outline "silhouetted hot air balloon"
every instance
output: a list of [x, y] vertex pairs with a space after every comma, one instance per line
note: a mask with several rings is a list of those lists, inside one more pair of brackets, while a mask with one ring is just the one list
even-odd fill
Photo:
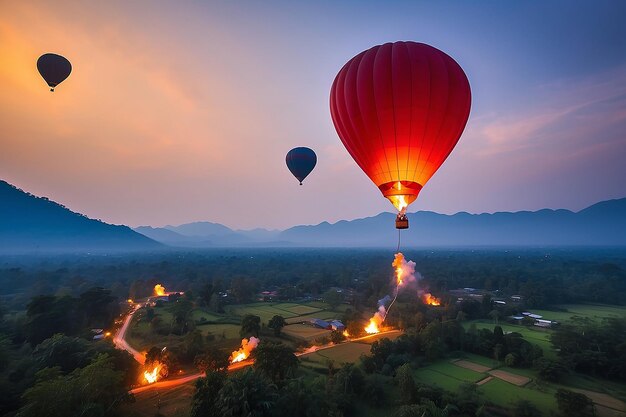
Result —
[[301, 186], [303, 180], [306, 178], [316, 165], [317, 159], [315, 152], [309, 148], [305, 147], [298, 147], [289, 151], [286, 156], [286, 163], [288, 168], [291, 172], [299, 181]]
[[70, 75], [72, 68], [71, 64], [65, 57], [51, 53], [47, 53], [40, 57], [37, 62], [37, 67], [40, 74], [51, 88], [50, 91], [54, 92], [54, 88], [63, 81]]
[[397, 228], [408, 228], [408, 222], [404, 214], [407, 206], [416, 199], [421, 189], [446, 159], [458, 141], [465, 127], [470, 112], [471, 94], [468, 79], [460, 66], [447, 54], [429, 45], [408, 41], [375, 46], [360, 53], [345, 64], [336, 77], [331, 88], [330, 101], [331, 116], [338, 134], [349, 153], [361, 168], [398, 210], [404, 221], [396, 224]]

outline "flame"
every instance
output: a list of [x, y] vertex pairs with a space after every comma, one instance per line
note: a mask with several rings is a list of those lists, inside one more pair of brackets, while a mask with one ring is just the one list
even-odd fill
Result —
[[416, 281], [415, 272], [415, 262], [411, 261], [407, 262], [402, 253], [400, 252], [395, 254], [394, 259], [391, 266], [395, 268], [396, 280], [396, 291], [401, 287], [406, 284]]
[[152, 371], [144, 371], [144, 377], [147, 383], [151, 384], [157, 381], [159, 376], [160, 376], [160, 372], [162, 368], [162, 364], [158, 362], [155, 362]]
[[350, 335], [348, 331], [346, 330], [345, 329], [342, 333], [345, 338], [350, 337]]
[[130, 304], [133, 304], [133, 300], [130, 298], [128, 300], [127, 298], [127, 302]]
[[380, 332], [380, 330], [378, 326], [378, 324], [374, 317], [370, 319], [369, 323], [364, 329], [366, 333], [371, 334], [375, 334]]
[[250, 337], [250, 339], [242, 339], [241, 347], [238, 351], [233, 351], [230, 357], [230, 362], [235, 363], [240, 362], [248, 358], [250, 354], [257, 346], [260, 341], [257, 337]]
[[424, 293], [426, 294], [422, 295], [422, 300], [425, 304], [434, 306], [438, 306], [442, 305], [440, 300], [429, 293]]
[[405, 195], [392, 195], [387, 197], [392, 203], [399, 213], [405, 213], [407, 207], [408, 207], [409, 203], [407, 200], [407, 196]]
[[157, 296], [162, 296], [166, 295], [166, 292], [165, 287], [164, 287], [160, 284], [156, 284], [154, 288], [154, 294]]

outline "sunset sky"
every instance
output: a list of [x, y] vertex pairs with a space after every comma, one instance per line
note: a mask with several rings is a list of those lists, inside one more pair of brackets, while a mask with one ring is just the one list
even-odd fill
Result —
[[[473, 100], [469, 123], [455, 150], [408, 211], [429, 210], [445, 213], [533, 210], [544, 208], [580, 209], [601, 200], [626, 196], [626, 1], [615, 1], [485, 2], [260, 1], [128, 2], [0, 1], [0, 178], [36, 195], [46, 196], [86, 215], [116, 224], [163, 226], [203, 220], [221, 223], [236, 229], [276, 228], [369, 216], [394, 209], [356, 165], [339, 140], [330, 117], [328, 101], [331, 83], [344, 62], [373, 45], [401, 39], [428, 43], [451, 55], [465, 70], [472, 88]], [[51, 94], [36, 70], [36, 59], [46, 51], [65, 55], [73, 64], [73, 73]], [[295, 146], [310, 146], [318, 155], [318, 166], [301, 187], [285, 167], [285, 153]]]

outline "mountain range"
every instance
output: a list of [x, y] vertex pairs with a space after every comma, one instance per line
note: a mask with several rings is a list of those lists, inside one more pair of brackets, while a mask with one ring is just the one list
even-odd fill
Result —
[[[626, 246], [626, 198], [599, 202], [578, 212], [545, 209], [533, 212], [529, 211], [472, 214], [464, 212], [448, 215], [427, 211], [421, 211], [409, 214], [410, 228], [399, 235], [403, 246], [606, 246]], [[202, 247], [247, 246], [377, 247], [394, 245], [399, 237], [394, 228], [395, 213], [381, 213], [376, 216], [348, 221], [343, 220], [333, 224], [326, 222], [308, 226], [297, 226], [281, 231], [272, 231], [257, 229], [250, 231], [230, 229], [218, 223], [199, 222], [161, 228], [140, 227], [135, 230], [163, 243], [174, 246]]]
[[4, 181], [0, 181], [0, 253], [43, 252], [118, 252], [161, 249], [165, 246], [125, 226], [108, 224], [101, 221], [88, 218], [44, 197], [38, 197], [24, 191]]
[[474, 214], [464, 212], [448, 215], [427, 211], [409, 212], [410, 228], [399, 235], [394, 228], [395, 213], [381, 213], [376, 216], [353, 220], [343, 220], [332, 224], [325, 222], [315, 225], [301, 225], [282, 230], [255, 229], [251, 230], [234, 230], [218, 223], [198, 222], [173, 226], [157, 227], [143, 226], [132, 229], [126, 226], [109, 224], [88, 218], [44, 197], [37, 197], [0, 180], [0, 253], [31, 252], [105, 251], [109, 252], [158, 250], [170, 247], [198, 248], [238, 247], [387, 247], [396, 245], [399, 237], [403, 247], [455, 246], [460, 247], [513, 246], [626, 246], [626, 198], [600, 202], [578, 212], [545, 209], [536, 211], [505, 212]]

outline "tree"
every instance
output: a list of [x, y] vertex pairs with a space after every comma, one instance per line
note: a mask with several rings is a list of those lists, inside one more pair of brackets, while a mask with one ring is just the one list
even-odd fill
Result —
[[231, 282], [231, 294], [239, 304], [247, 302], [251, 300], [255, 292], [255, 282], [249, 278], [239, 277], [235, 277]]
[[517, 355], [514, 353], [508, 353], [505, 357], [504, 361], [506, 366], [510, 367], [514, 367], [516, 365], [517, 361]]
[[309, 386], [301, 378], [289, 380], [281, 389], [278, 398], [272, 412], [272, 417], [292, 417], [296, 416], [317, 417], [325, 417], [330, 415], [330, 410], [327, 403], [326, 393], [317, 386]]
[[557, 402], [559, 411], [563, 417], [590, 417], [595, 415], [593, 403], [588, 397], [583, 394], [564, 389], [558, 389], [555, 395]]
[[247, 337], [251, 335], [258, 337], [261, 327], [260, 323], [261, 321], [260, 317], [255, 315], [248, 314], [243, 317], [241, 327], [240, 333], [241, 337]]
[[493, 320], [496, 325], [499, 323], [499, 319], [501, 315], [501, 314], [498, 310], [494, 309], [488, 313], [488, 316]]
[[516, 402], [513, 408], [513, 417], [541, 417], [542, 415], [541, 411], [532, 403], [529, 401], [524, 399], [520, 399], [520, 400]]
[[330, 335], [330, 339], [332, 343], [336, 344], [340, 343], [346, 339], [346, 338], [343, 333], [343, 332], [337, 330], [333, 330]]
[[123, 383], [123, 373], [114, 370], [112, 359], [106, 355], [99, 355], [91, 364], [81, 369], [77, 369], [67, 376], [62, 376], [58, 373], [49, 373], [33, 386], [26, 391], [23, 396], [24, 404], [17, 414], [20, 417], [37, 417], [41, 416], [58, 417], [73, 417], [86, 416], [103, 417], [111, 414], [123, 402], [129, 401], [130, 397]]
[[291, 348], [281, 343], [267, 342], [262, 342], [252, 353], [255, 360], [253, 365], [255, 369], [267, 377], [276, 384], [280, 383], [288, 377], [292, 376], [297, 368], [299, 363], [298, 359]]
[[277, 390], [275, 385], [270, 382], [258, 373], [249, 368], [242, 372], [237, 373], [230, 377], [219, 392], [219, 398], [218, 402], [223, 417], [245, 417], [249, 416], [260, 417], [269, 416], [277, 398]]
[[400, 395], [401, 399], [403, 403], [408, 404], [413, 403], [415, 399], [416, 388], [415, 381], [413, 377], [413, 373], [411, 368], [408, 363], [401, 366], [396, 370], [396, 374], [395, 378], [397, 382]]
[[33, 356], [39, 363], [41, 368], [59, 366], [64, 374], [72, 371], [77, 368], [83, 367], [88, 364], [91, 359], [87, 352], [89, 344], [86, 340], [74, 337], [70, 337], [60, 334], [56, 334], [45, 340], [36, 347], [33, 352]]
[[229, 365], [229, 354], [214, 347], [209, 347], [202, 353], [196, 356], [194, 362], [197, 368], [202, 372], [225, 372]]
[[323, 294], [322, 298], [324, 302], [328, 304], [332, 310], [336, 309], [343, 301], [343, 295], [337, 291], [333, 289], [329, 290]]
[[223, 386], [226, 379], [226, 372], [217, 372], [213, 370], [208, 370], [206, 376], [197, 380], [195, 385], [196, 389], [192, 400], [191, 417], [222, 417], [222, 411], [219, 402], [219, 393]]
[[201, 353], [204, 347], [204, 342], [202, 332], [196, 329], [186, 335], [184, 341], [185, 355], [186, 359], [190, 361], [194, 359], [197, 355]]
[[280, 334], [282, 329], [286, 324], [286, 320], [280, 315], [276, 315], [272, 317], [273, 318], [269, 321], [268, 326], [269, 328], [273, 329], [274, 333], [274, 334], [277, 338]]
[[183, 334], [187, 332], [189, 327], [189, 323], [188, 323], [191, 312], [193, 309], [193, 304], [188, 300], [183, 298], [179, 298], [178, 300], [170, 304], [170, 310], [173, 315], [173, 325], [176, 326], [176, 330], [178, 334]]
[[539, 358], [534, 361], [534, 366], [537, 370], [540, 377], [541, 378], [547, 381], [555, 382], [559, 382], [569, 371], [567, 367], [560, 361], [547, 358]]

